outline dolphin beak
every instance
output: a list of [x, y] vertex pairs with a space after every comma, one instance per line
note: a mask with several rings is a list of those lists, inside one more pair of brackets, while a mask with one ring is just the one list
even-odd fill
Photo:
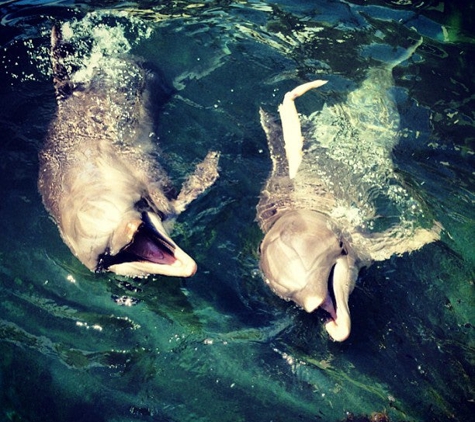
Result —
[[[328, 319], [325, 324], [325, 329], [334, 341], [342, 342], [349, 337], [351, 330], [351, 321], [349, 308], [348, 304], [350, 295], [354, 287], [356, 274], [351, 265], [347, 256], [342, 256], [336, 260], [335, 264], [327, 277], [327, 285], [326, 296], [312, 294], [310, 287], [296, 294], [296, 298], [306, 311], [310, 313], [319, 308], [324, 310], [328, 314]], [[314, 275], [313, 279], [309, 281], [309, 285], [314, 283], [323, 284], [324, 282], [323, 273], [318, 276]]]
[[[306, 312], [310, 313], [319, 308], [325, 311], [328, 318], [325, 324], [325, 329], [333, 340], [340, 342], [345, 340], [349, 337], [351, 330], [351, 321], [348, 303], [350, 294], [353, 289], [354, 283], [348, 279], [349, 269], [346, 261], [344, 257], [338, 259], [332, 270], [328, 274], [324, 272], [315, 273], [309, 277], [305, 288], [293, 294], [291, 298], [302, 307]], [[318, 289], [314, 288], [318, 285]]]
[[[351, 321], [349, 308], [348, 304], [350, 295], [354, 288], [357, 272], [349, 262], [351, 259], [347, 256], [342, 256], [337, 261], [332, 272], [332, 278], [329, 282], [329, 292], [324, 302], [321, 307], [331, 316], [325, 324], [325, 328], [332, 339], [339, 342], [346, 340], [349, 336], [351, 331]], [[333, 299], [330, 295], [330, 292], [333, 296]]]
[[160, 218], [153, 212], [144, 212], [141, 219], [135, 219], [128, 222], [122, 230], [127, 232], [126, 236], [122, 233], [122, 237], [128, 238], [128, 242], [116, 254], [106, 253], [101, 256], [96, 271], [108, 270], [119, 275], [143, 277], [152, 274], [181, 277], [189, 277], [194, 275], [198, 269], [194, 260], [179, 247], [169, 236]]

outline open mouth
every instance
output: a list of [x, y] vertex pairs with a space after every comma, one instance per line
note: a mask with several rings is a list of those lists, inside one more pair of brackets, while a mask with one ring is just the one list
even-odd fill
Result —
[[163, 265], [171, 265], [177, 260], [174, 252], [176, 248], [173, 244], [154, 228], [145, 212], [142, 216], [142, 222], [135, 233], [131, 242], [125, 246], [116, 254], [111, 256], [107, 249], [99, 258], [96, 272], [106, 271], [110, 266], [130, 262], [148, 262]]
[[160, 264], [169, 265], [176, 261], [174, 254], [174, 246], [158, 232], [150, 230], [145, 223], [142, 223], [134, 236], [133, 241], [121, 250], [117, 256], [126, 255], [132, 257], [132, 261], [142, 260]]
[[334, 292], [334, 272], [335, 266], [334, 264], [328, 277], [328, 284], [327, 295], [325, 299], [319, 308], [321, 310], [323, 317], [325, 321], [335, 321], [336, 319], [337, 304]]

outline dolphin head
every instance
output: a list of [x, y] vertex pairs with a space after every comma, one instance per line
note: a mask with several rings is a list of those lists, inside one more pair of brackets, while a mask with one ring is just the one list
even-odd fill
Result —
[[349, 296], [353, 289], [358, 272], [352, 252], [347, 244], [335, 229], [329, 217], [317, 212], [306, 210], [292, 210], [284, 213], [274, 224], [266, 234], [261, 244], [260, 266], [267, 282], [275, 293], [284, 299], [293, 301], [309, 313], [320, 307], [330, 315], [325, 327], [334, 341], [343, 341], [350, 335], [351, 323], [348, 305]]
[[165, 213], [160, 212], [154, 203], [136, 195], [132, 189], [112, 190], [104, 189], [99, 193], [84, 188], [81, 194], [67, 195], [60, 216], [59, 224], [62, 237], [78, 259], [92, 271], [99, 272], [110, 271], [119, 275], [134, 276], [145, 276], [151, 274], [185, 277], [193, 276], [197, 268], [195, 261], [187, 254], [171, 239], [166, 228]]

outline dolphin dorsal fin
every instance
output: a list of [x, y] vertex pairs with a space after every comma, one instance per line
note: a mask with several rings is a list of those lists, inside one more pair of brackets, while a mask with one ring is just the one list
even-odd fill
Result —
[[320, 79], [297, 86], [297, 87], [291, 91], [285, 94], [283, 102], [279, 107], [279, 112], [281, 119], [285, 148], [289, 169], [289, 176], [292, 180], [296, 175], [302, 160], [303, 139], [300, 122], [294, 100], [298, 97], [304, 94], [311, 89], [317, 88], [328, 82]]

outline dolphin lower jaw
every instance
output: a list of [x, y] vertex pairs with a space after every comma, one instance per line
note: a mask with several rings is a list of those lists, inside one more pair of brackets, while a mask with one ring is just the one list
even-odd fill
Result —
[[338, 309], [335, 319], [329, 319], [325, 324], [325, 328], [330, 336], [334, 341], [341, 342], [345, 340], [349, 337], [351, 330], [351, 320], [348, 307]]
[[303, 301], [298, 300], [298, 294], [294, 296], [293, 300], [297, 303], [301, 305], [306, 312], [311, 313], [318, 309], [322, 310], [325, 315], [324, 319], [326, 319], [325, 328], [332, 339], [339, 342], [346, 340], [349, 336], [351, 329], [351, 322], [350, 315], [347, 303], [343, 303], [337, 304], [333, 298], [333, 294], [330, 290], [325, 298], [317, 296], [308, 296], [306, 295]]
[[305, 310], [306, 312], [311, 313], [319, 309], [324, 313], [326, 321], [325, 328], [332, 339], [339, 342], [346, 340], [349, 336], [351, 331], [351, 320], [348, 305], [348, 298], [353, 286], [345, 287], [346, 279], [341, 277], [346, 269], [338, 268], [338, 262], [332, 269], [328, 275], [328, 282], [324, 292], [320, 285], [317, 291], [313, 291], [311, 281], [302, 289], [296, 292], [288, 293], [284, 298], [293, 301]]
[[333, 296], [332, 296], [335, 312], [335, 316], [324, 325], [331, 338], [335, 341], [344, 341], [349, 337], [351, 330], [351, 320], [348, 302], [349, 302], [349, 297], [354, 288], [358, 271], [355, 267], [353, 258], [346, 256], [342, 256], [337, 261], [332, 270], [332, 280], [331, 289]]
[[304, 311], [311, 313], [318, 309], [323, 310], [326, 317], [325, 328], [332, 339], [339, 342], [346, 340], [349, 336], [351, 329], [351, 321], [348, 308], [345, 303], [339, 307], [335, 305], [329, 293], [323, 300], [318, 297], [307, 297], [303, 304]]
[[174, 252], [174, 262], [170, 264], [163, 264], [142, 260], [131, 261], [114, 264], [109, 266], [107, 270], [123, 276], [136, 277], [144, 277], [153, 274], [180, 277], [191, 277], [197, 272], [197, 266], [194, 260], [187, 254], [184, 251], [177, 247]]

